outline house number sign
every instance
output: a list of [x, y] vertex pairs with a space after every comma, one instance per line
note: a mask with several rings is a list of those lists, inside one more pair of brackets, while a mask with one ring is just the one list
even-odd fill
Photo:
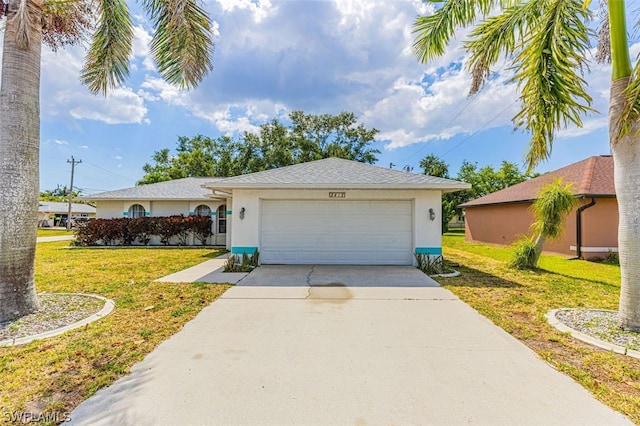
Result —
[[329, 192], [329, 198], [346, 198], [346, 193], [344, 192]]

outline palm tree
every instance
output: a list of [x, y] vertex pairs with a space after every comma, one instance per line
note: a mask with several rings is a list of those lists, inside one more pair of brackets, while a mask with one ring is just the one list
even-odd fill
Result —
[[[0, 96], [0, 322], [34, 312], [38, 307], [34, 278], [34, 258], [36, 246], [37, 215], [39, 188], [39, 170], [40, 114], [39, 107], [41, 46], [43, 42], [54, 49], [79, 42], [92, 30], [91, 40], [81, 78], [91, 92], [106, 94], [108, 89], [118, 86], [128, 75], [128, 62], [132, 52], [133, 26], [126, 2], [121, 0], [16, 0], [0, 1], [0, 19], [5, 18]], [[209, 18], [195, 0], [145, 0], [142, 5], [150, 17], [156, 29], [151, 42], [151, 51], [160, 74], [169, 82], [187, 88], [196, 86], [211, 69], [212, 41]]]
[[[589, 0], [447, 0], [433, 15], [418, 17], [413, 25], [416, 35], [414, 49], [420, 61], [426, 62], [442, 54], [457, 28], [473, 25], [480, 20], [463, 45], [470, 55], [467, 67], [472, 76], [471, 94], [476, 93], [488, 79], [491, 66], [504, 56], [513, 64], [521, 98], [521, 109], [513, 119], [515, 125], [528, 131], [532, 136], [525, 156], [530, 169], [549, 156], [556, 131], [571, 123], [581, 127], [581, 115], [591, 110], [591, 99], [585, 89], [588, 83], [583, 72], [588, 68], [587, 56], [591, 32], [586, 23], [591, 17]], [[599, 32], [599, 43], [596, 60], [600, 62], [612, 61], [612, 73], [609, 116], [610, 144], [615, 166], [615, 183], [619, 212], [619, 231], [618, 240], [622, 280], [619, 310], [619, 324], [624, 329], [640, 331], [640, 194], [640, 106], [640, 61], [632, 68], [628, 50], [625, 1], [609, 0], [600, 4], [607, 16]], [[501, 8], [498, 15], [488, 16], [497, 7]]]
[[527, 237], [515, 243], [514, 255], [510, 263], [511, 266], [528, 269], [536, 269], [537, 265], [544, 246], [547, 240], [554, 240], [562, 236], [566, 217], [578, 203], [572, 190], [572, 183], [565, 184], [562, 179], [557, 179], [542, 187], [538, 193], [536, 199], [531, 207], [535, 220], [530, 228], [536, 236], [535, 240]]

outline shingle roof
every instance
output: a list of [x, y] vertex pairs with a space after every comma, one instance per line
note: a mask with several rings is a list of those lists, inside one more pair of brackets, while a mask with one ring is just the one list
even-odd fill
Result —
[[283, 189], [302, 188], [308, 189], [317, 188], [364, 189], [403, 189], [407, 188], [424, 189], [438, 189], [446, 192], [470, 188], [469, 184], [453, 180], [411, 173], [353, 161], [335, 158], [328, 158], [320, 160], [228, 178], [207, 183], [207, 188], [222, 190], [229, 190], [239, 188]]
[[539, 191], [543, 186], [552, 182], [558, 178], [562, 178], [564, 182], [573, 184], [573, 191], [576, 196], [595, 197], [615, 197], [613, 158], [609, 155], [594, 156], [526, 181], [460, 205], [464, 208], [485, 205], [532, 201], [536, 199]]
[[[68, 203], [62, 202], [57, 202], [39, 201], [39, 212], [46, 213], [68, 213]], [[76, 203], [72, 203], [72, 213], [96, 213], [96, 209], [92, 206], [87, 204]]]
[[211, 191], [203, 187], [203, 184], [217, 180], [217, 178], [205, 177], [190, 177], [186, 178], [173, 180], [123, 189], [105, 192], [86, 196], [81, 198], [88, 200], [206, 200], [210, 198]]

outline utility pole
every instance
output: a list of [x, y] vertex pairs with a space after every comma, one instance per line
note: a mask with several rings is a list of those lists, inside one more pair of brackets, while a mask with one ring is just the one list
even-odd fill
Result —
[[74, 177], [75, 165], [82, 163], [82, 160], [75, 160], [72, 155], [71, 159], [66, 162], [71, 164], [71, 180], [69, 189], [68, 204], [68, 214], [66, 224], [67, 231], [71, 229], [71, 219], [72, 209], [73, 187]]

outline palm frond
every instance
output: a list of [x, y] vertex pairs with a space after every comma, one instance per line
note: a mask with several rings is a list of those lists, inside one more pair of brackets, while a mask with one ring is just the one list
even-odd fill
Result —
[[472, 83], [469, 95], [477, 93], [487, 80], [490, 74], [490, 67], [498, 61], [502, 55], [507, 55], [516, 50], [519, 43], [527, 34], [527, 28], [531, 27], [541, 13], [544, 2], [540, 0], [534, 0], [523, 3], [518, 3], [507, 8], [503, 13], [489, 18], [479, 24], [469, 35], [469, 40], [464, 43], [464, 48], [472, 54], [467, 66], [472, 76]]
[[608, 12], [606, 5], [606, 0], [600, 0], [598, 12], [598, 17], [601, 21], [601, 25], [598, 34], [598, 41], [595, 59], [597, 63], [611, 63], [612, 58], [610, 30]]
[[189, 88], [197, 85], [212, 68], [213, 41], [210, 29], [211, 23], [207, 14], [199, 5], [196, 0], [147, 0], [142, 4], [148, 12], [156, 28], [151, 44], [151, 50], [160, 74], [170, 83]]
[[413, 33], [417, 34], [413, 45], [413, 49], [420, 62], [425, 63], [434, 58], [443, 54], [451, 38], [454, 34], [456, 29], [460, 27], [464, 27], [474, 23], [477, 17], [479, 11], [484, 17], [489, 13], [492, 7], [497, 3], [503, 3], [493, 0], [452, 0], [447, 2], [432, 15], [417, 17], [413, 25]]
[[532, 226], [532, 230], [537, 233], [541, 233], [545, 238], [556, 239], [561, 236], [564, 230], [564, 222], [566, 217], [577, 204], [577, 200], [573, 192], [573, 183], [566, 183], [560, 178], [541, 188], [534, 203], [532, 204], [531, 208], [536, 219]]
[[592, 100], [586, 91], [587, 82], [582, 76], [587, 69], [586, 54], [589, 48], [589, 37], [591, 33], [584, 23], [590, 15], [579, 0], [555, 0], [546, 2], [545, 10], [534, 27], [529, 28], [530, 34], [515, 61], [516, 74], [512, 80], [518, 83], [521, 94], [522, 109], [513, 119], [517, 128], [523, 127], [532, 134], [525, 158], [530, 170], [550, 156], [555, 132], [571, 123], [582, 126], [581, 115], [586, 112], [594, 110], [590, 107]]
[[67, 45], [73, 45], [83, 40], [89, 31], [94, 25], [94, 18], [97, 12], [91, 0], [49, 0], [44, 3], [43, 10], [43, 42], [47, 45], [54, 51]]
[[34, 33], [40, 31], [39, 22], [40, 13], [36, 13], [33, 9], [40, 8], [42, 4], [27, 0], [20, 0], [18, 3], [17, 9], [13, 15], [9, 18], [14, 24], [15, 31], [14, 34], [16, 44], [21, 49], [29, 49]]
[[90, 47], [85, 58], [85, 65], [81, 73], [81, 80], [92, 93], [101, 93], [106, 94], [108, 88], [117, 87], [129, 74], [129, 58], [132, 52], [133, 26], [130, 14], [125, 0], [102, 0], [98, 3], [99, 15], [98, 24]]

